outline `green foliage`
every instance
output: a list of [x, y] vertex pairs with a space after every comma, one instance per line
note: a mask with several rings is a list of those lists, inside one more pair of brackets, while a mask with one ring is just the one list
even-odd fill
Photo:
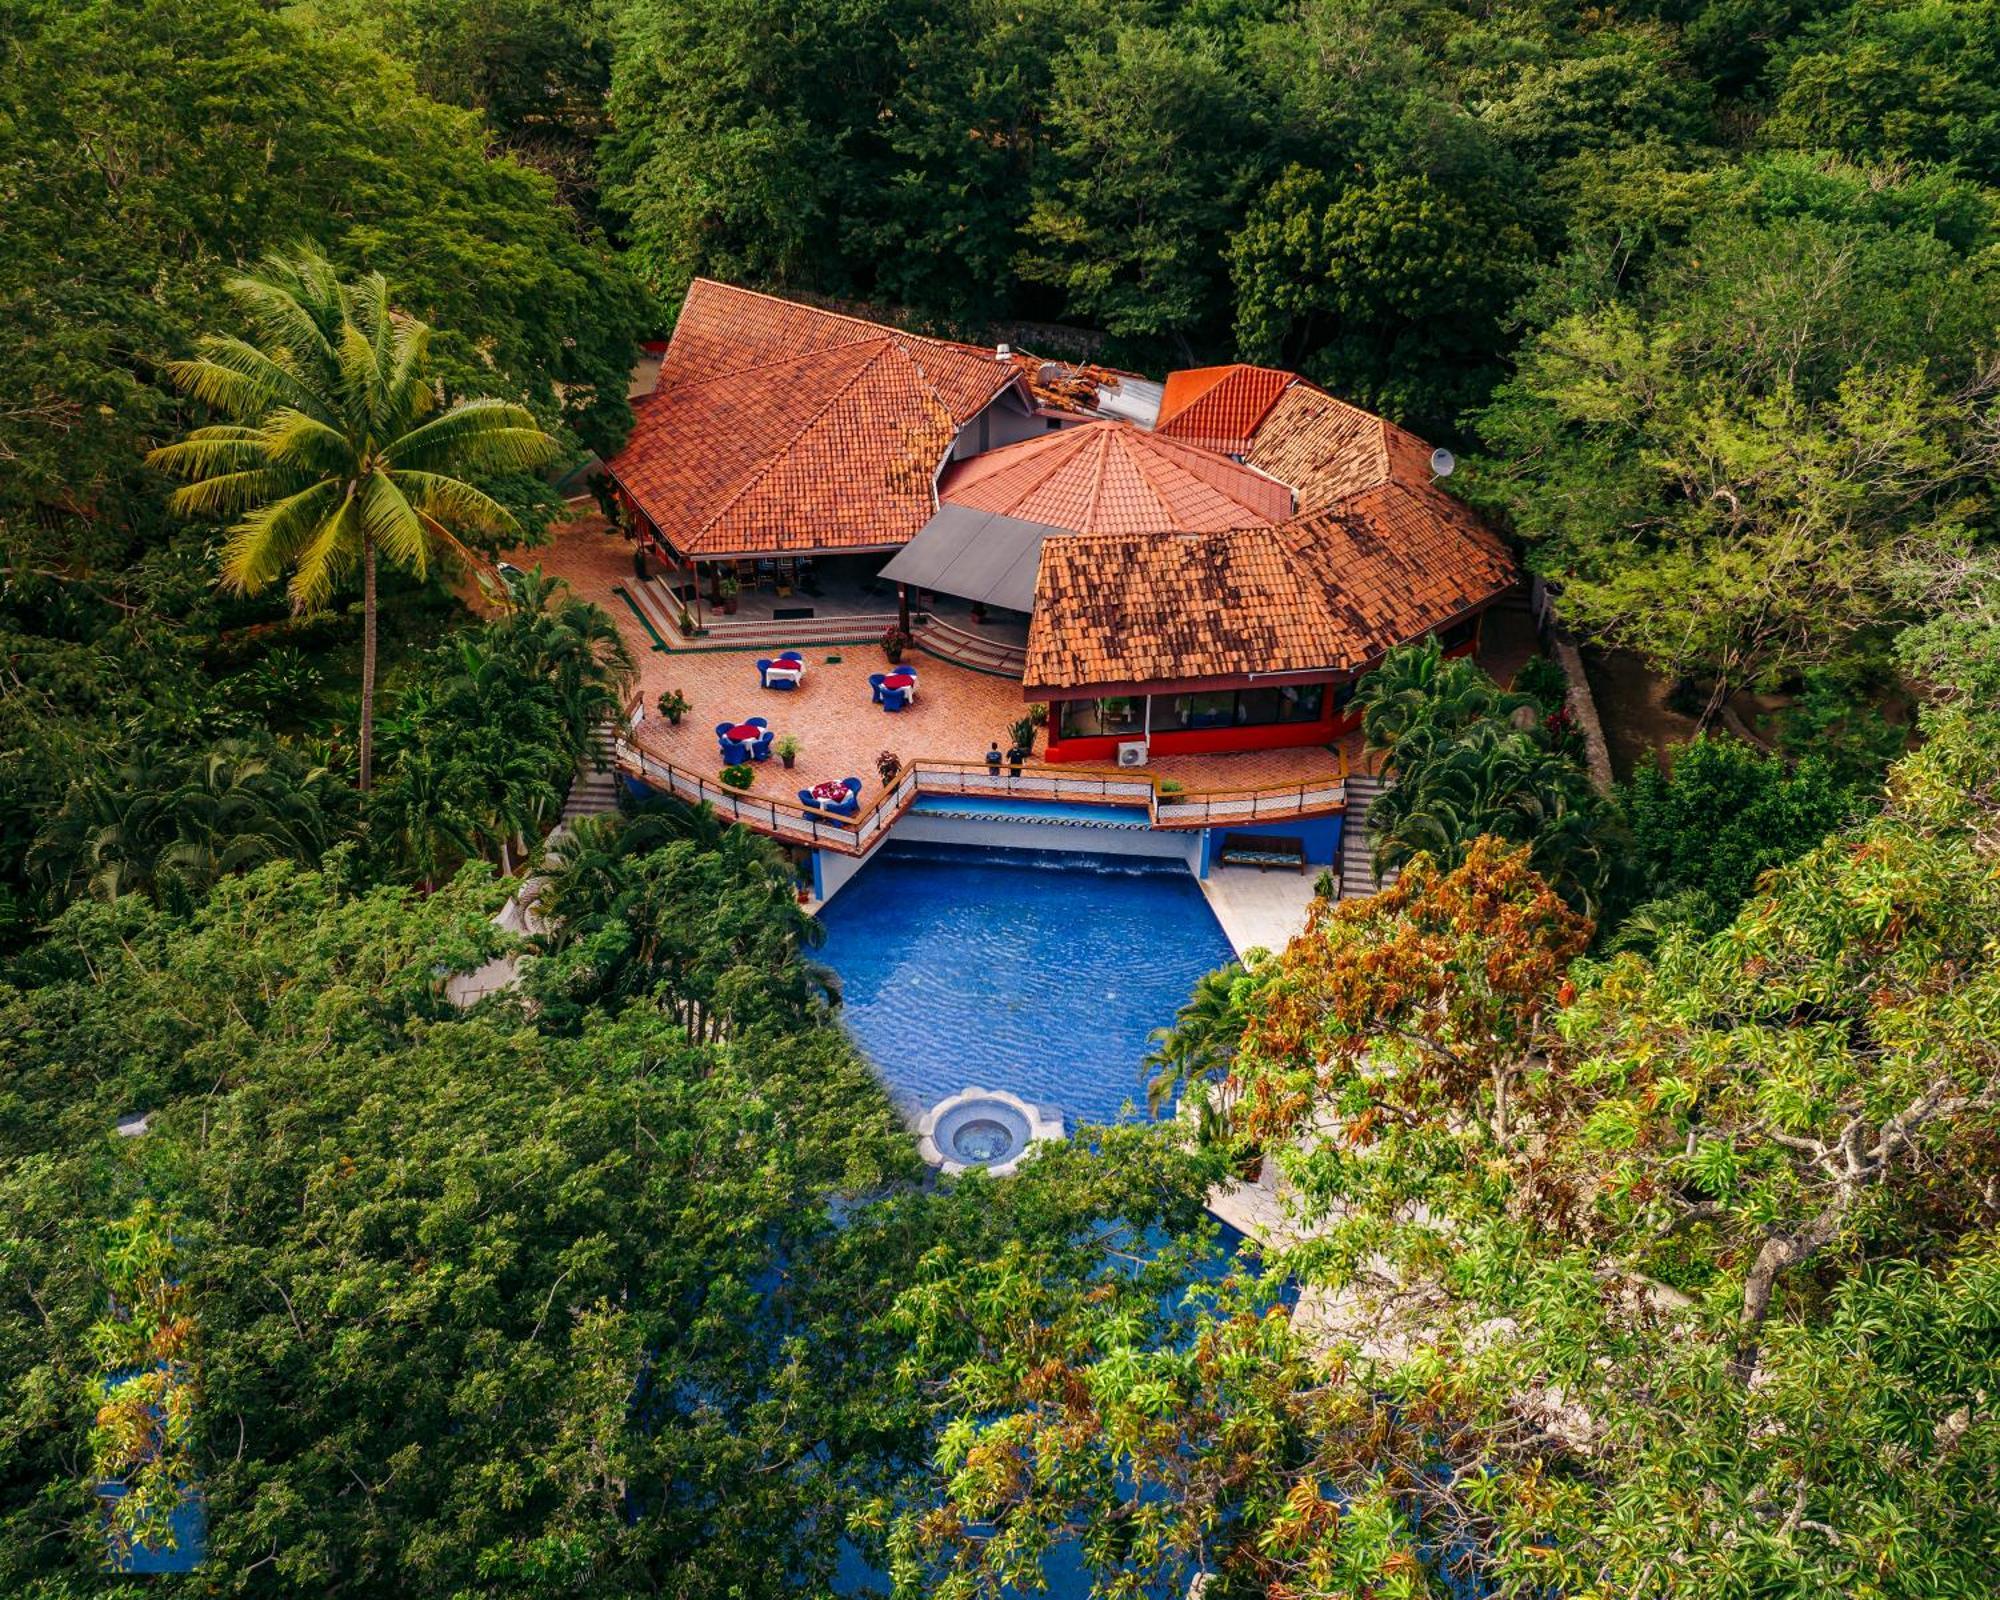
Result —
[[1156, 342], [1169, 335], [1189, 336], [1212, 322], [1222, 303], [1223, 266], [1219, 246], [1256, 159], [1251, 137], [1253, 113], [1216, 45], [1199, 33], [1127, 26], [1103, 44], [1086, 44], [1058, 63], [1051, 107], [1052, 149], [1038, 173], [1035, 203], [1025, 224], [1028, 246], [1018, 265], [1026, 280], [1060, 287], [1066, 305], [1119, 340]]
[[1477, 421], [1492, 454], [1475, 467], [1474, 490], [1502, 508], [1529, 544], [1529, 561], [1561, 585], [1564, 620], [1602, 642], [1636, 649], [1665, 677], [1703, 682], [1710, 714], [1739, 687], [1771, 687], [1854, 654], [1867, 628], [1894, 620], [1898, 570], [1914, 554], [1951, 547], [1986, 516], [1982, 479], [1993, 459], [1993, 438], [1979, 423], [1995, 379], [1985, 354], [2000, 313], [2000, 290], [1986, 253], [1958, 250], [1915, 218], [1892, 228], [1848, 200], [1870, 180], [1853, 174], [1844, 179], [1724, 208], [1691, 227], [1685, 252], [1658, 260], [1638, 293], [1558, 313], [1524, 350], [1520, 370]]
[[1504, 691], [1469, 657], [1445, 657], [1435, 636], [1391, 652], [1362, 682], [1356, 695], [1366, 745], [1395, 783], [1368, 811], [1377, 879], [1424, 853], [1446, 868], [1458, 866], [1476, 839], [1489, 836], [1531, 846], [1535, 867], [1577, 905], [1594, 910], [1605, 892], [1613, 871], [1615, 816], [1589, 783], [1563, 714], [1547, 715], [1527, 693]]
[[234, 278], [227, 285], [248, 335], [204, 335], [197, 358], [168, 365], [176, 386], [227, 419], [149, 453], [148, 464], [188, 481], [169, 502], [183, 516], [233, 518], [221, 556], [221, 583], [238, 594], [256, 595], [283, 574], [295, 613], [324, 610], [337, 588], [359, 567], [365, 609], [357, 779], [364, 792], [373, 778], [377, 555], [421, 580], [438, 560], [473, 561], [462, 536], [520, 537], [520, 526], [508, 508], [458, 474], [520, 472], [548, 463], [558, 449], [524, 407], [493, 399], [464, 400], [433, 417], [438, 399], [428, 365], [431, 328], [391, 307], [388, 283], [379, 273], [344, 285], [324, 257], [306, 251], [269, 257], [262, 276]]
[[1254, 203], [1231, 245], [1237, 343], [1245, 358], [1277, 364], [1296, 363], [1335, 393], [1430, 429], [1450, 431], [1468, 401], [1483, 398], [1498, 372], [1493, 360], [1505, 315], [1523, 288], [1533, 243], [1501, 194], [1488, 187], [1451, 191], [1423, 175], [1343, 183], [1294, 165]]
[[[323, 874], [279, 864], [225, 883], [187, 920], [134, 899], [74, 906], [0, 988], [0, 1200], [10, 1225], [0, 1272], [1, 1415], [0, 1588], [54, 1594], [98, 1571], [105, 1530], [82, 1474], [97, 1411], [104, 1219], [158, 1215], [174, 1259], [115, 1281], [178, 1285], [173, 1316], [199, 1319], [199, 1378], [175, 1413], [208, 1506], [207, 1574], [290, 1595], [666, 1592], [696, 1600], [827, 1587], [847, 1530], [879, 1554], [893, 1504], [923, 1487], [936, 1430], [931, 1387], [963, 1352], [962, 1317], [1030, 1292], [1089, 1302], [1150, 1228], [1193, 1233], [1212, 1166], [1131, 1128], [1039, 1157], [1019, 1180], [920, 1190], [913, 1144], [795, 958], [805, 923], [772, 846], [692, 813], [661, 813], [574, 834], [626, 833], [609, 900], [585, 889], [580, 858], [558, 869], [534, 991], [457, 1010], [444, 986], [515, 942], [488, 919], [499, 891], [475, 868], [429, 894], [344, 887], [340, 854]], [[112, 1140], [111, 1119], [137, 1107], [153, 1113], [143, 1139]], [[115, 1324], [120, 1349], [165, 1324], [154, 1318]]]
[[1652, 901], [1686, 894], [1699, 897], [1686, 919], [1709, 932], [1729, 922], [1764, 874], [1817, 846], [1856, 807], [1857, 793], [1837, 779], [1829, 764], [1810, 755], [1793, 765], [1733, 740], [1699, 736], [1674, 752], [1670, 766], [1642, 768], [1622, 793], [1634, 864], [1643, 877], [1643, 894]]
[[1226, 1092], [1222, 1094], [1245, 1024], [1241, 1003], [1249, 987], [1243, 980], [1256, 968], [1256, 958], [1269, 952], [1251, 951], [1248, 967], [1233, 962], [1198, 979], [1189, 1000], [1177, 1011], [1173, 1025], [1154, 1029], [1143, 1065], [1148, 1110], [1156, 1117], [1180, 1098], [1195, 1105], [1201, 1134], [1206, 1138], [1217, 1137], [1227, 1127]]
[[1251, 1283], [1195, 1288], [1171, 1343], [1114, 1301], [1099, 1316], [1053, 1296], [964, 1360], [954, 1397], [964, 1419], [944, 1435], [945, 1508], [909, 1516], [904, 1591], [970, 1595], [1027, 1572], [1047, 1540], [1074, 1531], [1102, 1570], [1179, 1589], [1195, 1560], [1225, 1592], [1638, 1594], [1705, 1600], [1740, 1594], [1979, 1595], [2000, 1533], [2000, 1433], [1988, 1415], [2000, 1273], [1991, 1173], [2000, 1138], [2000, 974], [1993, 945], [1996, 746], [1989, 714], [1934, 713], [1925, 750], [1899, 764], [1887, 809], [1780, 868], [1726, 929], [1668, 932], [1655, 959], [1577, 960], [1585, 933], [1517, 853], [1482, 841], [1451, 874], [1419, 861], [1390, 893], [1331, 908], [1252, 984], [1233, 1070], [1251, 1137], [1279, 1153], [1293, 1243], [1274, 1265], [1304, 1281], [1296, 1311], [1271, 1313]]
[[311, 861], [354, 826], [355, 807], [339, 776], [284, 746], [225, 741], [208, 749], [183, 753], [164, 747], [137, 761], [93, 767], [75, 778], [37, 838], [28, 861], [58, 904], [85, 895], [106, 899], [137, 893], [184, 910], [202, 898], [223, 877], [275, 860]]

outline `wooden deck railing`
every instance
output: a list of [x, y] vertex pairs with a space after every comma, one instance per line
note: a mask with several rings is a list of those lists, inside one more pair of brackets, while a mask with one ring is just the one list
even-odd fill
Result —
[[1024, 769], [1018, 777], [980, 764], [919, 757], [855, 817], [844, 820], [804, 807], [794, 800], [747, 794], [663, 759], [621, 736], [613, 746], [614, 765], [627, 775], [693, 803], [706, 801], [722, 817], [786, 841], [858, 856], [868, 854], [921, 794], [970, 795], [1145, 807], [1154, 828], [1179, 829], [1273, 821], [1334, 812], [1345, 806], [1345, 764], [1336, 776], [1253, 790], [1161, 795], [1152, 777], [1091, 771], [1068, 772], [1049, 766]]

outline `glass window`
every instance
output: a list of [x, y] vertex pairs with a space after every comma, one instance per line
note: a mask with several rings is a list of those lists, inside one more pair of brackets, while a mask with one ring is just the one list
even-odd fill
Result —
[[1276, 688], [1254, 688], [1241, 691], [1238, 696], [1237, 721], [1240, 725], [1268, 725], [1284, 720], [1282, 691]]
[[1471, 641], [1476, 633], [1477, 618], [1461, 621], [1439, 632], [1438, 636], [1441, 648], [1447, 651], [1457, 648]]
[[1336, 687], [1334, 693], [1333, 708], [1336, 714], [1344, 713], [1355, 698], [1358, 688], [1358, 679], [1350, 679]]
[[1106, 736], [1124, 736], [1140, 732], [1144, 726], [1144, 699], [1140, 697], [1110, 697], [1101, 699], [1063, 701], [1058, 703], [1060, 714], [1060, 736], [1064, 738]]
[[1286, 685], [1277, 691], [1280, 699], [1280, 713], [1277, 720], [1288, 723], [1319, 721], [1324, 703], [1325, 684]]
[[1156, 699], [1154, 727], [1157, 732], [1162, 726], [1159, 712], [1162, 706], [1169, 708], [1169, 717], [1164, 726], [1171, 728], [1191, 731], [1233, 726], [1236, 720], [1236, 691], [1217, 691]]
[[1325, 687], [1322, 683], [1251, 688], [1238, 692], [1234, 720], [1237, 726], [1264, 726], [1318, 721], [1324, 703]]

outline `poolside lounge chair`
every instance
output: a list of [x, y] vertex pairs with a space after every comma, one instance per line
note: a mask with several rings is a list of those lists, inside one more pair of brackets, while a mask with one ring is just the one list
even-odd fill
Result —
[[847, 798], [843, 801], [832, 801], [816, 797], [809, 788], [797, 791], [801, 803], [808, 811], [817, 810], [844, 817], [851, 817], [857, 814], [862, 783], [861, 778], [850, 776], [841, 781], [847, 792]]

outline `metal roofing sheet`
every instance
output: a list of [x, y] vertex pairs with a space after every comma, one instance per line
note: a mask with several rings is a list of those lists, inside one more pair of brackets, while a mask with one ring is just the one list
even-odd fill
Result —
[[1065, 530], [988, 511], [945, 503], [921, 530], [882, 569], [881, 577], [1023, 613], [1032, 610], [1042, 541]]

